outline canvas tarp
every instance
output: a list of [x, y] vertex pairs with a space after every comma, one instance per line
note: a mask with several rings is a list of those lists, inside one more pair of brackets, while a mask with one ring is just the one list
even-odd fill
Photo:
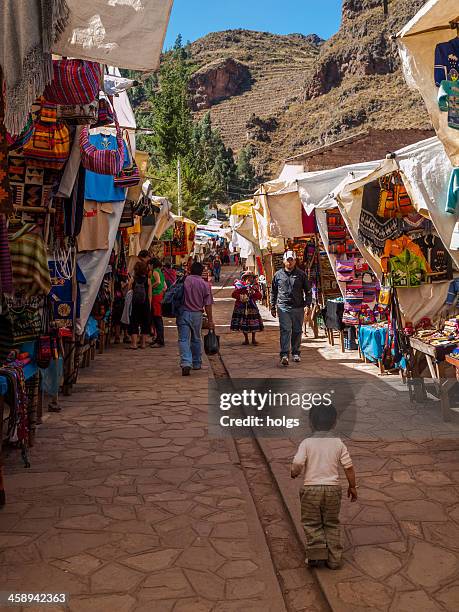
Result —
[[[358, 228], [362, 204], [362, 198], [364, 185], [396, 170], [400, 170], [406, 187], [417, 210], [421, 213], [428, 214], [444, 244], [448, 248], [455, 220], [443, 210], [446, 194], [448, 175], [451, 167], [442, 145], [436, 137], [399, 150], [394, 158], [383, 160], [376, 168], [359, 177], [345, 179], [334, 191], [331, 197], [322, 202], [322, 206], [332, 205], [335, 197], [347, 226], [360, 251], [381, 280], [382, 272], [379, 258], [372, 255], [358, 237]], [[440, 311], [445, 301], [450, 281], [427, 284], [417, 288], [404, 288], [397, 291], [402, 312], [406, 321], [416, 322], [424, 316], [434, 318]], [[459, 253], [452, 250], [451, 254], [456, 264], [459, 265]]]
[[152, 71], [157, 69], [169, 20], [173, 0], [67, 0], [70, 10], [70, 20], [63, 34], [53, 48], [53, 52], [60, 55], [84, 59], [135, 70]]
[[119, 224], [124, 205], [124, 202], [113, 202], [113, 213], [108, 215], [109, 221], [109, 248], [106, 250], [99, 250], [82, 253], [77, 256], [77, 261], [86, 280], [86, 284], [80, 284], [81, 299], [80, 318], [76, 322], [76, 330], [77, 334], [81, 334], [85, 331], [86, 324], [93, 307], [103, 279], [106, 273], [110, 258], [115, 242]]
[[434, 79], [434, 66], [435, 48], [437, 44], [451, 40], [457, 34], [449, 27], [449, 22], [459, 19], [459, 0], [430, 0], [399, 33], [397, 37], [404, 75], [407, 82], [410, 86], [419, 90], [423, 98], [437, 134], [442, 142], [449, 157], [454, 166], [459, 166], [459, 136], [456, 130], [447, 126], [447, 112], [440, 112], [437, 100], [438, 91]]
[[257, 237], [261, 250], [278, 246], [282, 238], [292, 238], [302, 234], [302, 222], [301, 203], [296, 184], [291, 181], [282, 181], [278, 180], [263, 184], [255, 195], [253, 211], [254, 225], [254, 235]]

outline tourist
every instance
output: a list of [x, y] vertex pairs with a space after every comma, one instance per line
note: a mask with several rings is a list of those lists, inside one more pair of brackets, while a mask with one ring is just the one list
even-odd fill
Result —
[[191, 267], [191, 273], [184, 280], [184, 302], [177, 320], [179, 340], [180, 360], [183, 376], [189, 376], [191, 369], [200, 370], [202, 366], [202, 356], [201, 333], [203, 317], [203, 308], [206, 311], [209, 329], [214, 329], [212, 305], [213, 299], [210, 285], [202, 278], [203, 268], [202, 263], [194, 262]]
[[261, 299], [262, 295], [255, 274], [250, 272], [246, 272], [240, 281], [235, 281], [235, 289], [232, 294], [232, 298], [236, 300], [232, 316], [231, 325], [231, 330], [242, 332], [244, 336], [244, 345], [249, 345], [249, 332], [252, 336], [252, 345], [257, 345], [256, 337], [256, 333], [264, 330], [263, 322], [256, 301]]
[[165, 343], [164, 334], [164, 326], [162, 316], [161, 304], [166, 287], [165, 279], [160, 260], [154, 256], [150, 261], [151, 273], [151, 321], [154, 338], [150, 346], [154, 348], [160, 347], [164, 347]]
[[342, 492], [339, 480], [339, 465], [343, 466], [348, 482], [347, 496], [354, 502], [358, 499], [355, 472], [348, 450], [340, 438], [331, 436], [336, 423], [337, 413], [333, 405], [320, 404], [312, 407], [309, 414], [310, 425], [313, 432], [312, 436], [302, 441], [294, 458], [291, 468], [291, 477], [296, 478], [304, 471], [304, 484], [300, 492], [301, 520], [306, 538], [308, 566], [316, 567], [324, 560], [329, 569], [339, 569], [342, 561], [342, 551], [341, 534], [339, 518]]
[[150, 306], [151, 282], [148, 273], [148, 267], [146, 263], [139, 261], [135, 264], [133, 276], [129, 284], [129, 288], [132, 292], [131, 310], [129, 328], [129, 333], [131, 337], [131, 344], [129, 348], [136, 351], [138, 347], [139, 330], [140, 332], [140, 349], [146, 348], [147, 337], [150, 331]]
[[213, 275], [214, 279], [216, 282], [220, 282], [221, 269], [222, 265], [221, 259], [219, 255], [217, 254], [213, 262]]
[[289, 366], [290, 349], [294, 362], [300, 362], [302, 332], [304, 317], [304, 309], [311, 304], [311, 295], [308, 284], [306, 274], [296, 266], [296, 255], [294, 251], [287, 251], [283, 257], [284, 268], [276, 272], [273, 278], [271, 296], [271, 315], [279, 317], [280, 333], [280, 359], [283, 366]]

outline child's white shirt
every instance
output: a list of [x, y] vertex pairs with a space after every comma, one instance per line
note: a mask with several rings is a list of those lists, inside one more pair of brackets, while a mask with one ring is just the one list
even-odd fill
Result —
[[304, 439], [299, 446], [298, 450], [293, 460], [294, 465], [305, 466], [304, 481], [304, 485], [308, 486], [315, 485], [339, 485], [339, 464], [346, 468], [350, 468], [353, 464], [347, 448], [340, 438], [322, 437], [318, 436]]

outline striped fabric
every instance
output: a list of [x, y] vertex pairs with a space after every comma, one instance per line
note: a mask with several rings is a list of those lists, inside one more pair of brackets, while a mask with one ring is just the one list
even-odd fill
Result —
[[8, 236], [6, 224], [6, 219], [4, 215], [0, 213], [0, 293], [5, 294], [11, 294], [13, 290], [12, 265], [10, 252], [8, 244]]
[[50, 292], [51, 286], [50, 275], [47, 260], [47, 254], [45, 244], [42, 238], [38, 233], [34, 233], [35, 224], [26, 224], [13, 234], [9, 234], [9, 245], [11, 257], [13, 273], [13, 282], [15, 290], [24, 290], [28, 296], [42, 295], [46, 295]]
[[24, 145], [23, 153], [29, 165], [44, 168], [61, 169], [68, 159], [70, 152], [70, 136], [68, 127], [62, 122], [57, 122], [57, 111], [54, 105], [43, 103], [40, 110], [40, 115], [34, 125], [34, 132], [32, 138]]
[[53, 81], [45, 88], [44, 97], [48, 102], [66, 105], [88, 104], [94, 101], [98, 97], [102, 76], [102, 70], [100, 64], [93, 62], [76, 59], [62, 59], [53, 61]]

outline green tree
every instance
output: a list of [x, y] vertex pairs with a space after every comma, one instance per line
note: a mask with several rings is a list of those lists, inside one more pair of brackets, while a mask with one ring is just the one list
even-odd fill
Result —
[[[188, 84], [192, 68], [189, 57], [182, 44], [182, 38], [178, 37], [173, 49], [163, 57], [157, 81], [143, 87], [140, 105], [137, 103], [136, 114], [138, 126], [151, 129], [154, 134], [138, 138], [139, 148], [150, 152], [151, 165], [150, 172], [155, 190], [177, 204], [177, 160], [180, 159], [182, 174], [182, 197], [184, 213], [196, 221], [202, 220], [207, 203], [228, 203], [240, 199], [240, 192], [252, 189], [255, 175], [251, 162], [251, 154], [249, 150], [241, 153], [236, 166], [233, 151], [226, 147], [218, 131], [213, 128], [210, 113], [206, 113], [200, 121], [194, 121], [189, 103]], [[136, 102], [140, 96], [134, 91]]]

